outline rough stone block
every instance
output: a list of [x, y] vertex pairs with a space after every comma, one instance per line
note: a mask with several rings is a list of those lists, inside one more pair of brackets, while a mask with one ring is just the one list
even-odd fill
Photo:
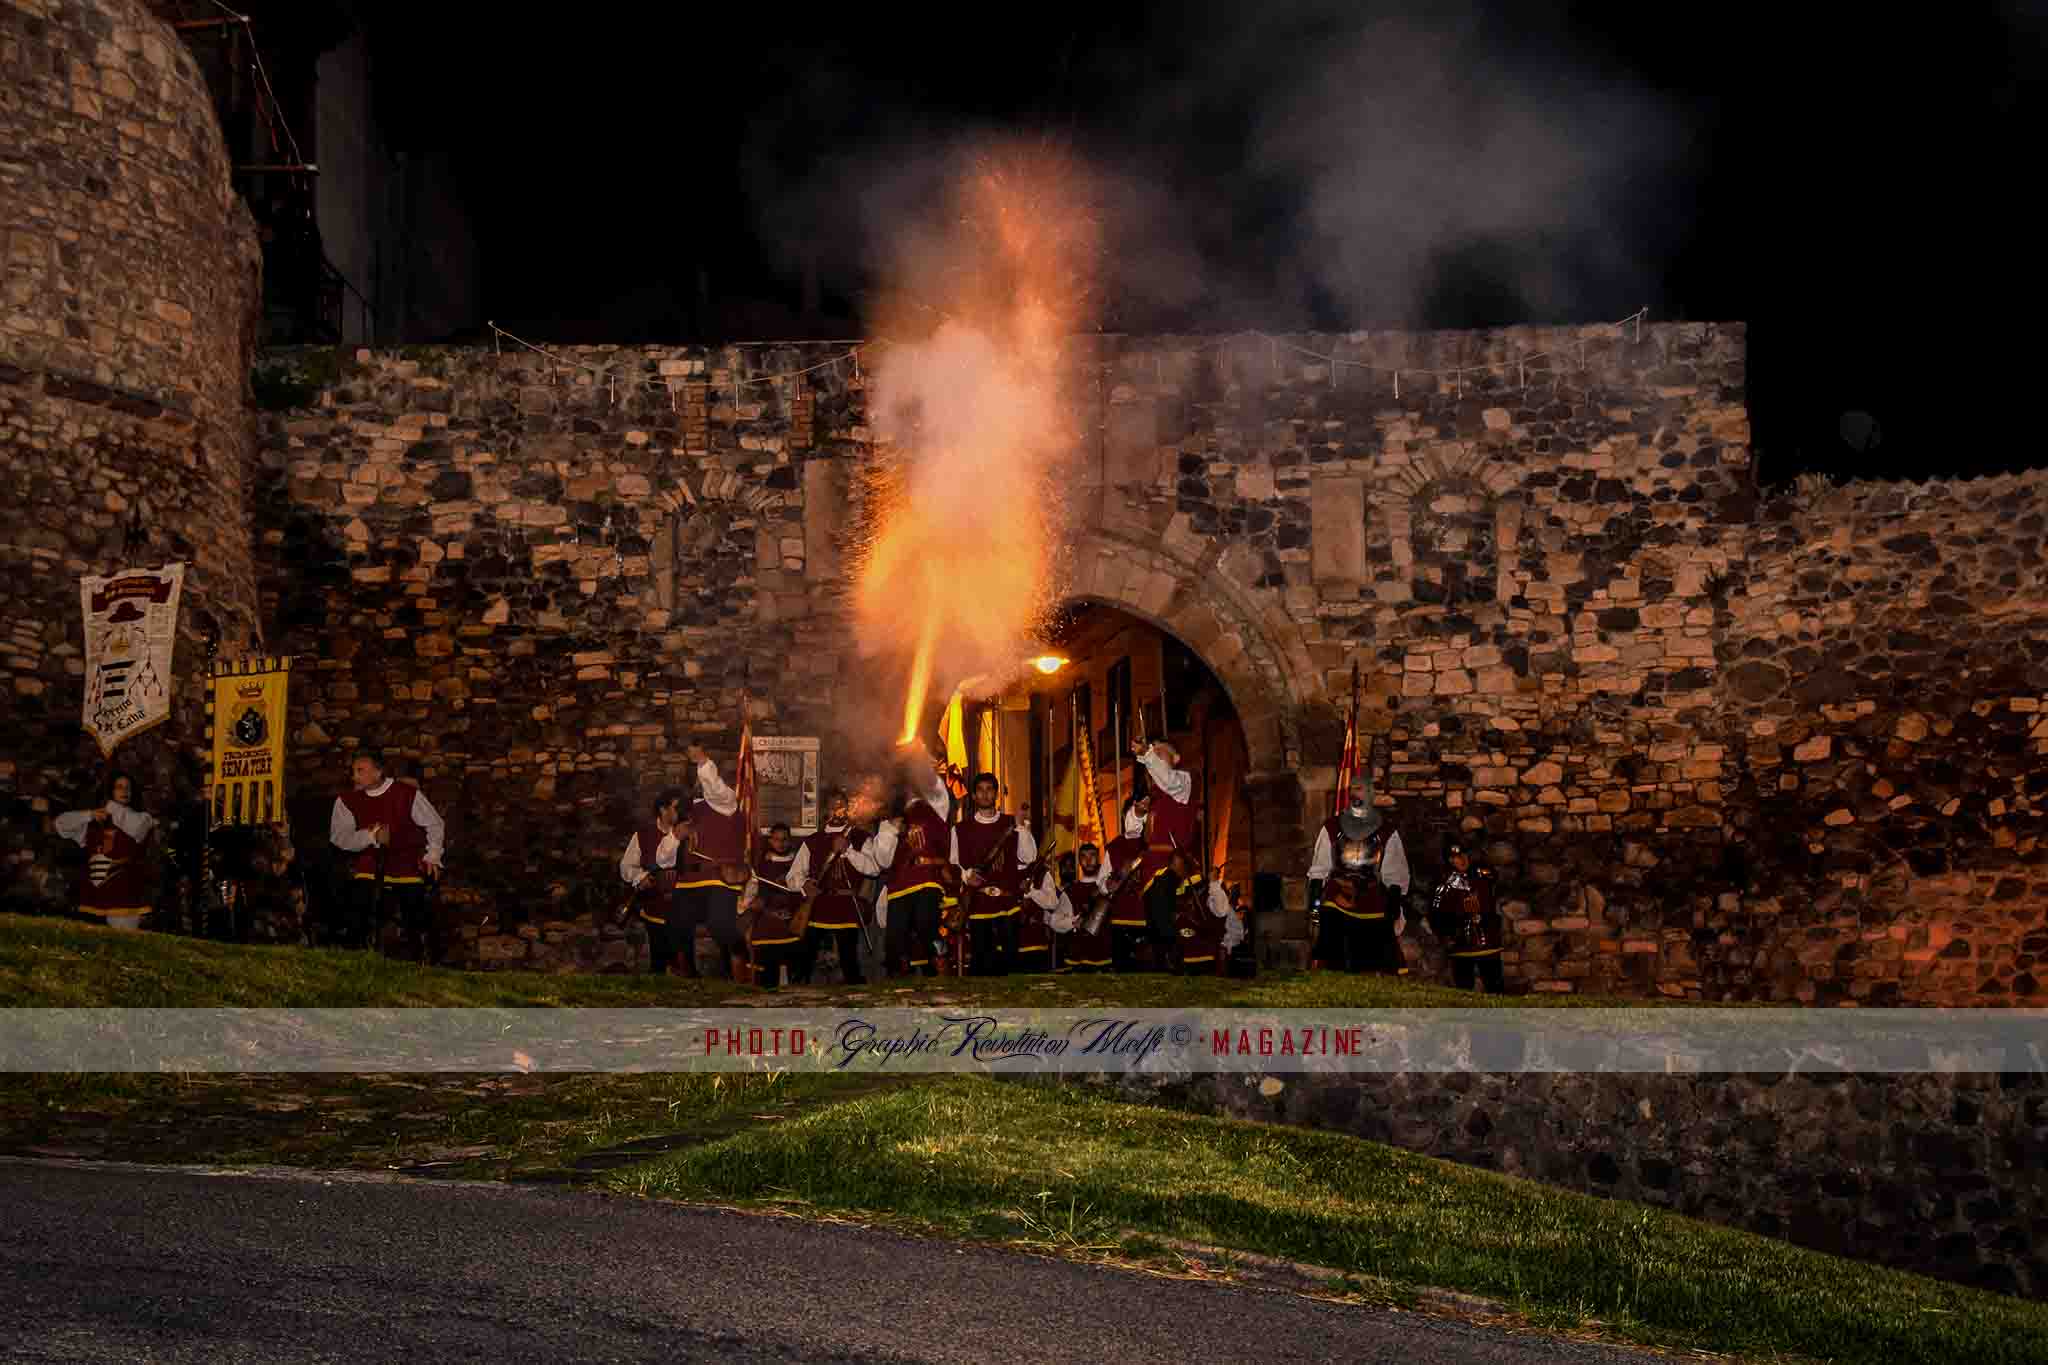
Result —
[[1311, 563], [1314, 582], [1320, 587], [1357, 587], [1366, 579], [1367, 563], [1364, 480], [1351, 477], [1317, 477], [1311, 484]]

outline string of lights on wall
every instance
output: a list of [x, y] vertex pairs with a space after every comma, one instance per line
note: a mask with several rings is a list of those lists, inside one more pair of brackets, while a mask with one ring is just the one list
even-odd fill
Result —
[[275, 142], [277, 131], [281, 129], [290, 148], [294, 163], [300, 166], [309, 166], [289, 126], [261, 58], [260, 49], [250, 17], [234, 10], [220, 0], [213, 0], [215, 7], [232, 20], [241, 24], [248, 40], [253, 65], [269, 101], [266, 113], [266, 121], [269, 125], [273, 151], [280, 151]]
[[[1329, 366], [1331, 388], [1336, 388], [1342, 367], [1391, 375], [1394, 398], [1399, 399], [1403, 375], [1456, 381], [1461, 398], [1464, 376], [1516, 370], [1520, 387], [1527, 388], [1527, 369], [1532, 364], [1568, 353], [1555, 349], [1533, 351], [1511, 358], [1450, 367], [1389, 366], [1318, 352], [1283, 337], [1248, 329], [1206, 341], [1192, 348], [1197, 354], [1250, 340], [1263, 340], [1271, 347], [1273, 369], [1277, 372], [1282, 347]], [[553, 366], [578, 369], [605, 380], [609, 400], [615, 405], [621, 389], [664, 387], [674, 404], [676, 380], [671, 376], [622, 378], [608, 366], [589, 363], [529, 341], [487, 320], [495, 348], [501, 355], [505, 341], [547, 358]], [[800, 368], [768, 374], [743, 377], [735, 369], [730, 380], [735, 405], [744, 386], [780, 384], [820, 370], [850, 364], [857, 379], [863, 350], [894, 344], [890, 338], [876, 338], [861, 341], [729, 343], [737, 347], [786, 347], [827, 344], [848, 346], [846, 352]], [[1640, 343], [1647, 307], [1607, 325], [1617, 330], [1633, 327], [1633, 340]], [[1585, 367], [1585, 338], [1576, 341], [1578, 368]]]

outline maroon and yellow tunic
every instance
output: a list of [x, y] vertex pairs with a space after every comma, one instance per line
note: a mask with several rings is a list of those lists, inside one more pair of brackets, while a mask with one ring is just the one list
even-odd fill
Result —
[[350, 789], [339, 796], [360, 831], [382, 824], [389, 830], [389, 843], [381, 850], [374, 844], [355, 853], [350, 863], [354, 879], [376, 879], [379, 853], [384, 857], [383, 879], [386, 884], [419, 884], [425, 879], [423, 860], [427, 847], [427, 830], [413, 819], [412, 811], [419, 792], [416, 786], [396, 779], [389, 781], [382, 793], [374, 796], [361, 789]]
[[80, 911], [100, 918], [143, 915], [150, 909], [151, 895], [149, 868], [143, 855], [145, 846], [111, 821], [95, 821], [88, 825], [84, 839], [86, 859], [76, 891]]
[[[1143, 902], [1143, 891], [1151, 872], [1142, 868], [1137, 874], [1123, 881], [1122, 887], [1113, 900], [1105, 930], [1115, 927], [1144, 928], [1148, 923]], [[1127, 868], [1135, 863], [1146, 862], [1147, 845], [1143, 837], [1126, 835], [1110, 842], [1104, 853], [1110, 870], [1109, 884], [1115, 886]]]
[[636, 831], [641, 866], [649, 875], [636, 891], [641, 918], [648, 923], [665, 924], [676, 878], [675, 869], [656, 867], [654, 860], [666, 833], [656, 825], [651, 824]]
[[812, 907], [810, 928], [829, 931], [858, 929], [862, 923], [857, 895], [858, 876], [842, 856], [828, 871], [825, 866], [832, 860], [834, 844], [841, 833], [847, 834], [852, 849], [862, 848], [870, 837], [865, 830], [820, 830], [806, 839], [808, 876], [819, 883], [819, 890]]
[[1141, 894], [1149, 890], [1160, 877], [1170, 875], [1170, 865], [1176, 851], [1193, 849], [1198, 812], [1192, 804], [1175, 800], [1155, 783], [1152, 788], [1146, 827], [1144, 856], [1146, 865], [1137, 878]]
[[722, 814], [701, 796], [693, 802], [689, 817], [693, 834], [693, 849], [685, 848], [678, 856], [677, 889], [721, 887], [737, 892], [744, 888], [744, 877], [735, 878], [727, 874], [729, 869], [745, 870], [747, 863], [747, 832], [742, 809]]
[[889, 872], [887, 887], [890, 899], [900, 899], [927, 889], [945, 891], [940, 875], [950, 858], [950, 827], [929, 802], [917, 798], [908, 805]]
[[982, 886], [964, 886], [961, 894], [967, 905], [969, 920], [990, 920], [1016, 913], [1021, 893], [1020, 869], [1017, 864], [1014, 816], [1005, 814], [988, 823], [970, 816], [955, 828], [961, 872], [977, 871], [983, 880]]
[[756, 947], [774, 946], [799, 942], [793, 920], [800, 903], [800, 896], [782, 888], [791, 885], [790, 877], [797, 855], [797, 846], [792, 846], [787, 853], [778, 855], [765, 848], [757, 856], [752, 866], [755, 877], [762, 879], [747, 935], [749, 943]]

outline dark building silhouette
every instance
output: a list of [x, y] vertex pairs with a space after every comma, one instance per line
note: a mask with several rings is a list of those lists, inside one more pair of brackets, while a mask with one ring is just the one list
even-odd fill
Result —
[[479, 322], [478, 247], [452, 182], [446, 153], [431, 149], [400, 108], [383, 108], [373, 94], [379, 32], [373, 8], [356, 0], [249, 0], [229, 10], [214, 0], [151, 0], [152, 9], [175, 29], [206, 75], [232, 164], [233, 181], [258, 224], [264, 259], [263, 343], [391, 344], [444, 338], [472, 329]]

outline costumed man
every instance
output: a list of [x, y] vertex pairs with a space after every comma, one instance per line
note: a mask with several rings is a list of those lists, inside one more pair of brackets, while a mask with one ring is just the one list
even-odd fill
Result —
[[867, 832], [850, 826], [850, 797], [841, 789], [827, 794], [825, 825], [802, 842], [792, 872], [791, 885], [801, 886], [806, 896], [812, 898], [812, 909], [803, 954], [792, 976], [807, 985], [812, 979], [819, 954], [829, 946], [836, 952], [845, 984], [865, 985], [865, 977], [860, 952], [864, 921], [860, 874], [847, 862], [846, 854], [863, 846], [870, 837]]
[[675, 867], [680, 849], [681, 790], [665, 789], [654, 798], [652, 822], [639, 828], [629, 839], [618, 865], [622, 880], [635, 891], [633, 905], [648, 928], [651, 975], [672, 973], [678, 949], [673, 935]]
[[1437, 887], [1427, 921], [1432, 931], [1445, 941], [1451, 960], [1454, 982], [1460, 990], [1482, 984], [1486, 993], [1501, 994], [1505, 992], [1502, 962], [1503, 922], [1497, 906], [1494, 879], [1489, 869], [1473, 867], [1469, 849], [1462, 838], [1454, 835], [1446, 839], [1444, 853], [1449, 870], [1443, 882]]
[[1176, 887], [1176, 926], [1180, 939], [1178, 957], [1181, 973], [1188, 975], [1217, 975], [1219, 959], [1226, 959], [1246, 933], [1241, 918], [1237, 915], [1228, 890], [1219, 878], [1205, 878], [1198, 871]]
[[360, 749], [350, 763], [353, 788], [336, 799], [330, 818], [330, 843], [353, 855], [344, 943], [380, 947], [386, 904], [394, 900], [398, 906], [404, 956], [438, 966], [444, 955], [440, 923], [427, 902], [427, 878], [441, 872], [446, 829], [442, 817], [416, 785], [387, 777], [381, 753]]
[[946, 784], [944, 763], [927, 755], [924, 765], [911, 778], [912, 789], [900, 796], [897, 814], [881, 822], [872, 840], [845, 856], [858, 872], [885, 879], [878, 913], [884, 923], [886, 971], [891, 977], [930, 973], [942, 909], [947, 899], [944, 875], [950, 849], [952, 796]]
[[1146, 829], [1149, 816], [1150, 794], [1137, 794], [1126, 800], [1121, 819], [1121, 834], [1104, 849], [1105, 874], [1101, 884], [1110, 901], [1106, 929], [1110, 936], [1114, 971], [1123, 972], [1140, 971], [1139, 949], [1147, 943], [1148, 927], [1142, 879], [1146, 871]]
[[1179, 755], [1171, 744], [1161, 740], [1148, 745], [1133, 741], [1132, 752], [1145, 767], [1148, 783], [1145, 822], [1145, 868], [1137, 875], [1144, 901], [1148, 940], [1153, 944], [1154, 970], [1166, 970], [1180, 953], [1175, 925], [1179, 887], [1171, 871], [1175, 853], [1185, 851], [1199, 861], [1195, 830], [1199, 812], [1193, 804], [1193, 776], [1178, 767]]
[[[1068, 852], [1044, 864], [1037, 878], [1028, 883], [1020, 910], [1019, 971], [1066, 971], [1065, 947], [1075, 926], [1071, 904], [1065, 899], [1064, 888], [1078, 877], [1075, 854]], [[1030, 956], [1038, 951], [1027, 947], [1034, 933], [1042, 933], [1045, 943], [1044, 956]]]
[[746, 940], [754, 968], [754, 983], [766, 991], [778, 990], [783, 965], [795, 962], [801, 951], [802, 936], [796, 930], [795, 919], [803, 897], [791, 874], [803, 852], [786, 823], [774, 823], [762, 848], [757, 852], [736, 910], [740, 921], [745, 926]]
[[108, 783], [106, 799], [92, 809], [66, 812], [56, 817], [55, 830], [60, 837], [79, 843], [87, 855], [76, 887], [77, 909], [113, 929], [138, 930], [152, 903], [154, 890], [146, 846], [156, 826], [154, 818], [134, 806], [133, 779], [117, 771]]
[[1320, 919], [1316, 956], [1321, 963], [1346, 971], [1398, 974], [1406, 971], [1398, 939], [1406, 924], [1400, 908], [1410, 886], [1410, 871], [1400, 834], [1387, 825], [1373, 804], [1372, 778], [1362, 770], [1351, 783], [1348, 805], [1319, 828], [1308, 871], [1311, 909]]
[[[720, 958], [723, 976], [731, 978], [734, 953], [744, 953], [745, 943], [737, 918], [738, 900], [750, 876], [746, 865], [748, 837], [737, 793], [701, 744], [691, 744], [686, 751], [694, 766], [699, 792], [690, 807], [681, 849], [678, 855], [675, 951], [684, 976], [698, 977], [696, 938], [700, 926], [709, 934]], [[737, 767], [728, 767], [735, 780]]]
[[971, 969], [974, 975], [1004, 975], [1012, 968], [1009, 938], [1014, 930], [1024, 873], [1037, 857], [1036, 842], [1027, 825], [998, 809], [999, 787], [993, 774], [978, 774], [971, 785], [972, 815], [952, 828], [950, 862], [959, 869], [970, 941]]
[[1107, 906], [1103, 906], [1101, 920], [1090, 930], [1100, 898], [1106, 895], [1110, 869], [1095, 843], [1082, 843], [1074, 854], [1062, 855], [1060, 862], [1061, 880], [1048, 924], [1060, 938], [1060, 970], [1086, 973], [1107, 970], [1112, 964], [1112, 943]]

